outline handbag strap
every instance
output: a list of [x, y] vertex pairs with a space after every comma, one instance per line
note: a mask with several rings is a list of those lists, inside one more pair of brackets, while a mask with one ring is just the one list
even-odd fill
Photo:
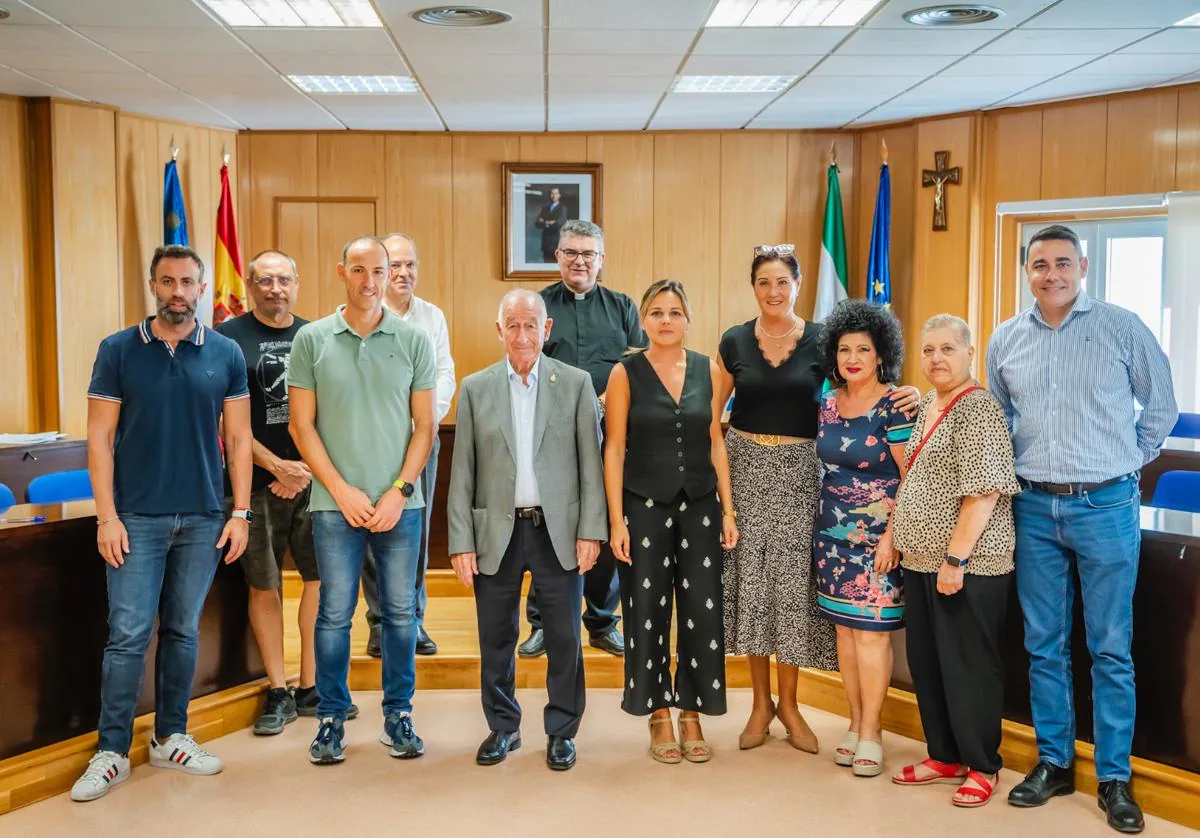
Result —
[[941, 422], [950, 412], [962, 397], [976, 390], [983, 390], [984, 388], [978, 385], [974, 385], [962, 391], [953, 398], [927, 431], [909, 458], [906, 465], [906, 470], [911, 470], [913, 464]]

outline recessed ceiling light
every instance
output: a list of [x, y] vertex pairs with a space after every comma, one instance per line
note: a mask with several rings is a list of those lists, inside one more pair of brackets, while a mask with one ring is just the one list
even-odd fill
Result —
[[1004, 11], [993, 6], [970, 4], [954, 4], [913, 9], [903, 14], [904, 20], [911, 24], [926, 27], [942, 27], [978, 24], [994, 20], [1004, 15]]
[[408, 76], [386, 75], [289, 75], [288, 78], [306, 93], [341, 95], [388, 95], [419, 94], [420, 90], [414, 79]]
[[1181, 20], [1172, 25], [1174, 26], [1181, 27], [1200, 27], [1200, 13], [1197, 13]]
[[383, 25], [369, 0], [200, 0], [230, 26], [237, 27], [382, 27]]
[[699, 75], [680, 76], [672, 89], [679, 93], [776, 93], [786, 88], [795, 81], [796, 76], [756, 75], [734, 76]]
[[513, 17], [507, 12], [491, 9], [467, 6], [443, 6], [422, 9], [412, 13], [412, 17], [419, 22], [435, 26], [452, 27], [478, 27], [496, 25], [510, 21]]
[[720, 0], [706, 23], [706, 27], [851, 26], [858, 25], [882, 0]]

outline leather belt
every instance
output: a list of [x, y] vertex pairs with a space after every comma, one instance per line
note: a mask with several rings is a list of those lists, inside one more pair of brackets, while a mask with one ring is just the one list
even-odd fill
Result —
[[1096, 483], [1058, 483], [1031, 481], [1018, 476], [1018, 481], [1023, 487], [1035, 489], [1046, 493], [1058, 496], [1082, 496], [1083, 493], [1096, 491], [1132, 479], [1137, 479], [1139, 473], [1135, 472], [1126, 474], [1104, 481]]
[[535, 527], [542, 527], [544, 520], [544, 515], [541, 507], [525, 507], [515, 509], [515, 517], [519, 519], [531, 520]]

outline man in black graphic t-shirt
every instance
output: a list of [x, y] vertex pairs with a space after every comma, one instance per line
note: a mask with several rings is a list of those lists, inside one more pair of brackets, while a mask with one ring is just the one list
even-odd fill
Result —
[[[241, 561], [250, 590], [249, 615], [270, 682], [267, 700], [253, 731], [260, 735], [276, 734], [299, 715], [315, 715], [317, 701], [313, 639], [319, 592], [319, 585], [308, 506], [311, 475], [288, 432], [289, 413], [287, 375], [293, 338], [307, 321], [291, 313], [300, 287], [294, 261], [284, 253], [269, 250], [256, 256], [249, 265], [248, 290], [254, 304], [252, 311], [217, 326], [215, 330], [238, 343], [245, 357], [250, 394], [254, 468], [251, 499], [252, 519], [247, 550]], [[294, 695], [287, 690], [283, 649], [283, 618], [279, 594], [283, 559], [289, 548], [304, 585], [298, 619], [302, 648], [299, 686]]]

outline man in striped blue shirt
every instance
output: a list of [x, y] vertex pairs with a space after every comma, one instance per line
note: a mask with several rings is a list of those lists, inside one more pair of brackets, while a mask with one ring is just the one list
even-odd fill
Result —
[[1095, 760], [1100, 806], [1107, 812], [1109, 825], [1120, 832], [1141, 832], [1144, 819], [1128, 788], [1135, 711], [1134, 667], [1131, 655], [1132, 603], [1140, 551], [1138, 472], [1155, 457], [1178, 416], [1168, 360], [1150, 330], [1130, 311], [1089, 297], [1081, 287], [1088, 265], [1075, 232], [1060, 224], [1038, 231], [1029, 245], [1025, 270], [1036, 304], [999, 326], [989, 343], [987, 365], [989, 387], [1004, 409], [1013, 435], [1016, 469], [1024, 490], [1013, 502], [1017, 530], [1016, 575], [1030, 663], [1031, 707], [1041, 761], [1009, 795], [1010, 804], [1026, 807], [1041, 805], [1054, 795], [1072, 792], [1075, 727], [1070, 651], [1075, 569], [1081, 580], [1087, 643], [1092, 659]]

